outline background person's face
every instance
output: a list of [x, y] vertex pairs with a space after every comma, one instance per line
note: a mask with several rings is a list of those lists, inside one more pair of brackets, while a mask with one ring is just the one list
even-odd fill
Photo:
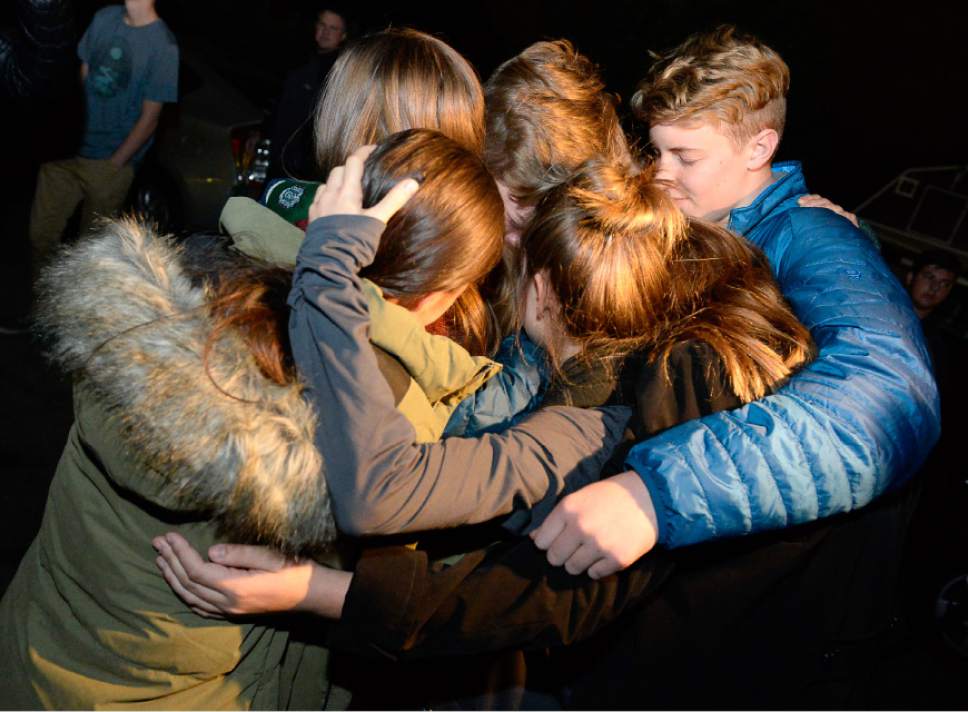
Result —
[[511, 193], [507, 186], [497, 179], [496, 183], [504, 206], [505, 216], [505, 241], [516, 247], [520, 244], [521, 236], [533, 217], [535, 207], [521, 205]]
[[724, 222], [728, 217], [729, 211], [740, 204], [749, 193], [746, 153], [735, 146], [732, 140], [710, 124], [704, 122], [697, 124], [659, 124], [650, 129], [651, 142], [658, 155], [658, 167], [657, 178], [666, 182], [666, 191], [687, 216], [703, 218], [715, 222]]
[[318, 16], [315, 28], [315, 41], [320, 52], [328, 52], [336, 50], [344, 40], [346, 35], [344, 21], [338, 14], [328, 11], [324, 11]]
[[917, 309], [924, 311], [930, 311], [942, 303], [950, 293], [955, 283], [955, 274], [941, 267], [934, 265], [927, 265], [914, 275], [910, 282], [909, 289], [912, 301]]

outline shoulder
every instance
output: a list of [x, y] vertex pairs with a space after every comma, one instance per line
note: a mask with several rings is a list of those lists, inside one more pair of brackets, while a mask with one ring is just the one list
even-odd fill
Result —
[[121, 5], [109, 5], [98, 10], [93, 17], [91, 23], [91, 27], [112, 22], [117, 22], [122, 21], [124, 14], [124, 7]]
[[881, 262], [876, 248], [867, 236], [846, 219], [827, 209], [815, 208], [804, 208], [797, 206], [786, 210], [761, 226], [763, 232], [755, 242], [762, 250], [770, 262], [782, 288], [792, 272], [798, 270], [806, 263], [819, 268], [825, 264], [829, 269], [838, 264], [858, 262], [867, 264]]
[[150, 25], [151, 37], [151, 41], [160, 47], [164, 51], [178, 53], [178, 47], [177, 38], [163, 19], [160, 18]]

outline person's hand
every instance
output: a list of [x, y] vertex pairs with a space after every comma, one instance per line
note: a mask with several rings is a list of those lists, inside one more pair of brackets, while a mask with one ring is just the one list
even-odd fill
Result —
[[417, 192], [419, 185], [415, 180], [409, 178], [399, 182], [374, 206], [364, 209], [362, 205], [363, 196], [362, 179], [365, 160], [374, 149], [372, 144], [356, 150], [347, 160], [345, 165], [333, 168], [328, 177], [326, 183], [318, 188], [308, 213], [310, 223], [320, 217], [336, 215], [362, 215], [372, 217], [385, 223]]
[[798, 203], [800, 207], [821, 208], [830, 210], [843, 217], [849, 220], [855, 227], [859, 227], [859, 221], [856, 215], [846, 210], [839, 205], [834, 203], [828, 199], [816, 194], [810, 194], [799, 197]]
[[629, 471], [586, 486], [562, 499], [543, 523], [530, 534], [537, 547], [546, 551], [549, 563], [556, 566], [564, 565], [569, 574], [579, 574], [587, 570], [589, 576], [594, 579], [602, 578], [627, 567], [653, 548], [657, 542], [658, 525], [650, 493], [636, 472]]
[[166, 581], [180, 598], [199, 615], [218, 618], [251, 614], [303, 610], [309, 593], [314, 564], [310, 562], [292, 561], [266, 547], [229, 544], [218, 544], [210, 548], [209, 555], [221, 563], [205, 562], [197, 551], [179, 534], [170, 532], [162, 537], [156, 537], [152, 543], [159, 555], [155, 561]]

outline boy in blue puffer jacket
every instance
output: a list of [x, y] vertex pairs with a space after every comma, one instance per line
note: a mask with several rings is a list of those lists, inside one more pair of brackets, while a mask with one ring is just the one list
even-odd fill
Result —
[[636, 116], [650, 125], [650, 136], [668, 192], [687, 215], [717, 222], [742, 235], [766, 254], [781, 288], [800, 320], [810, 329], [819, 351], [817, 359], [771, 396], [739, 408], [683, 424], [635, 446], [627, 458], [628, 471], [566, 497], [533, 536], [553, 564], [597, 578], [629, 565], [657, 543], [670, 547], [791, 526], [863, 507], [889, 488], [904, 482], [921, 464], [940, 434], [939, 402], [920, 326], [906, 294], [869, 240], [847, 220], [830, 211], [798, 206], [798, 199], [808, 193], [798, 162], [772, 163], [783, 129], [790, 71], [777, 53], [753, 38], [738, 36], [732, 27], [723, 27], [711, 33], [695, 35], [657, 61], [631, 101]]

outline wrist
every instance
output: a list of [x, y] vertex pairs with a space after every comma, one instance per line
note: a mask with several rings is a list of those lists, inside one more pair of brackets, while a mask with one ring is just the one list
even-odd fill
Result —
[[338, 620], [341, 616], [343, 607], [353, 573], [336, 569], [332, 569], [313, 562], [308, 594], [298, 607], [299, 610], [330, 619]]
[[641, 510], [647, 527], [651, 530], [651, 537], [654, 545], [658, 540], [659, 525], [656, 510], [652, 500], [651, 494], [641, 477], [633, 470], [629, 470], [614, 477], [615, 480], [623, 486]]

